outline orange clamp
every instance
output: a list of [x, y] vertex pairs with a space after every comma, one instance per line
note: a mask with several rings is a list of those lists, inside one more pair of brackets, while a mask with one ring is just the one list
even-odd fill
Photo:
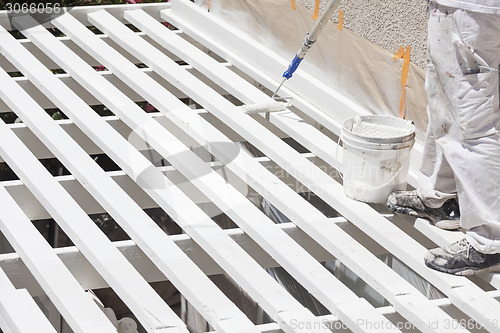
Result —
[[296, 7], [295, 0], [291, 0], [291, 6], [292, 10], [296, 10]]

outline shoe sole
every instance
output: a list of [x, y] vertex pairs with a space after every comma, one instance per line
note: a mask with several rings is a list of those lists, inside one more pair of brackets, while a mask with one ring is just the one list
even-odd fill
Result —
[[451, 231], [454, 230], [458, 230], [460, 227], [460, 220], [441, 220], [434, 223], [434, 226], [438, 227], [438, 228]]
[[455, 275], [464, 276], [476, 275], [478, 274], [485, 273], [500, 272], [500, 264], [497, 264], [497, 265], [482, 269], [477, 270], [473, 269], [468, 269], [464, 271], [459, 271], [455, 273]]
[[450, 231], [454, 230], [458, 230], [460, 227], [460, 220], [440, 220], [435, 222], [429, 215], [420, 214], [414, 210], [408, 207], [397, 206], [388, 204], [389, 209], [396, 213], [403, 214], [418, 218], [423, 218], [429, 221], [433, 225], [441, 229]]
[[496, 272], [500, 272], [500, 264], [499, 264], [489, 267], [482, 269], [478, 269], [470, 267], [466, 268], [454, 269], [448, 269], [438, 266], [434, 266], [430, 264], [426, 259], [425, 263], [428, 267], [441, 272], [459, 276], [468, 276], [475, 275], [483, 273]]

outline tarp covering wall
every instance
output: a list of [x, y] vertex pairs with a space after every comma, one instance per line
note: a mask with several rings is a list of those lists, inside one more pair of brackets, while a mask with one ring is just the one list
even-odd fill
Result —
[[[314, 46], [300, 65], [299, 69], [307, 72], [370, 112], [377, 114], [386, 114], [397, 115], [400, 107], [401, 87], [402, 59], [393, 60], [393, 55], [397, 50], [386, 50], [351, 31], [344, 28], [342, 32], [337, 29], [336, 14], [325, 28]], [[217, 16], [274, 52], [291, 61], [302, 43], [306, 33], [310, 31], [316, 22], [312, 17], [312, 11], [297, 3], [295, 11], [291, 9], [291, 1], [284, 0], [210, 0], [210, 13]], [[415, 122], [417, 129], [417, 140], [422, 140], [427, 124], [426, 106], [427, 102], [424, 88], [425, 70], [411, 63], [406, 90], [406, 118]], [[209, 0], [195, 0], [201, 6], [207, 8]]]

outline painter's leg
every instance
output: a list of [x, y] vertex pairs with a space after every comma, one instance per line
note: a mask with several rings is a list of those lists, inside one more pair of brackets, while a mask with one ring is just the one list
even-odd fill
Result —
[[466, 238], [447, 247], [430, 250], [426, 256], [425, 261], [428, 266], [434, 269], [453, 274], [464, 275], [483, 271], [500, 269], [500, 184], [499, 180], [500, 162], [500, 118], [498, 69], [500, 61], [500, 15], [482, 14], [460, 10], [449, 10], [448, 17], [452, 17], [452, 44], [455, 50], [455, 68], [448, 73], [441, 73], [444, 82], [448, 82], [444, 89], [452, 104], [450, 119], [454, 119], [453, 123], [446, 123], [447, 133], [435, 141], [442, 151], [454, 174], [461, 215], [461, 225], [466, 231]]
[[450, 119], [452, 105], [449, 97], [449, 93], [446, 89], [450, 86], [451, 76], [447, 75], [453, 68], [452, 64], [455, 60], [453, 47], [451, 42], [452, 20], [445, 12], [442, 12], [431, 3], [429, 14], [428, 63], [425, 85], [429, 101], [427, 111], [429, 120], [424, 147], [417, 191], [401, 191], [392, 193], [389, 197], [387, 203], [389, 208], [395, 212], [428, 219], [438, 227], [446, 229], [457, 229], [459, 225], [459, 208], [456, 200], [457, 194], [456, 184], [453, 171], [448, 163], [440, 145], [436, 144], [436, 140], [447, 135], [453, 119]]
[[418, 187], [417, 192], [419, 196], [427, 206], [435, 208], [440, 207], [448, 200], [457, 197], [456, 183], [453, 171], [448, 163], [440, 145], [436, 145], [436, 139], [443, 137], [442, 128], [435, 134], [434, 123], [443, 124], [443, 115], [438, 111], [448, 107], [448, 102], [443, 93], [438, 80], [436, 80], [436, 74], [433, 65], [429, 64], [429, 68], [426, 78], [426, 86], [431, 98], [427, 111], [429, 118], [429, 124], [427, 130], [425, 139], [422, 159], [422, 163], [418, 180]]
[[436, 141], [448, 135], [450, 129], [455, 121], [452, 116], [453, 102], [450, 98], [453, 78], [451, 74], [454, 70], [455, 56], [452, 40], [452, 17], [445, 8], [432, 5], [429, 9], [428, 34], [428, 62], [425, 82], [428, 99], [428, 106], [427, 110], [429, 121], [424, 148], [422, 165], [420, 171], [418, 193], [426, 205], [432, 207], [439, 207], [447, 200], [457, 196], [456, 184], [453, 171], [448, 163], [441, 147]]
[[500, 15], [484, 14], [460, 11], [454, 17], [453, 38], [458, 66], [455, 73], [456, 111], [454, 115], [459, 124], [453, 134], [453, 141], [443, 139], [439, 144], [443, 147], [447, 159], [454, 171], [461, 209], [461, 226], [467, 230], [467, 240], [477, 250], [484, 253], [500, 253], [500, 127], [499, 82], [498, 70], [500, 61]]

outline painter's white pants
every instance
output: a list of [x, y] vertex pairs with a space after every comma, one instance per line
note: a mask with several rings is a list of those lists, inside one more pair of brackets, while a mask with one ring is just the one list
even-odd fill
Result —
[[429, 122], [419, 183], [419, 194], [426, 204], [432, 207], [439, 207], [449, 198], [458, 197], [461, 216], [461, 226], [467, 230], [467, 238], [473, 247], [484, 253], [500, 252], [500, 118], [499, 95], [500, 29], [500, 15], [478, 13], [445, 7], [431, 3], [429, 15], [428, 50], [429, 61], [426, 80]]

